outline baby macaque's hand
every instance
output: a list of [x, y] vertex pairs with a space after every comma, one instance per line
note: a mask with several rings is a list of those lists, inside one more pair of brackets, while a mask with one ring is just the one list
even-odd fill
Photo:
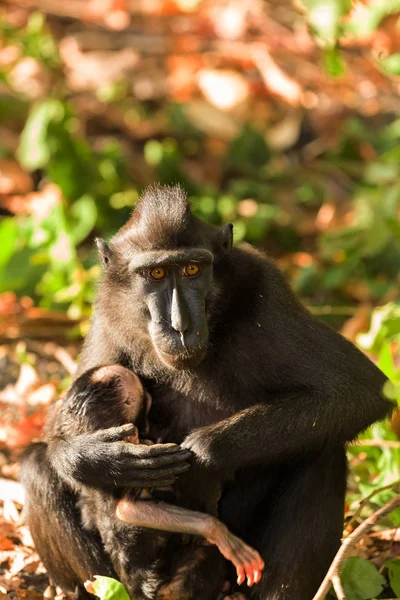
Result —
[[134, 427], [134, 431], [129, 435], [125, 437], [123, 441], [137, 445], [141, 443], [139, 439], [139, 432], [137, 427], [135, 425]]

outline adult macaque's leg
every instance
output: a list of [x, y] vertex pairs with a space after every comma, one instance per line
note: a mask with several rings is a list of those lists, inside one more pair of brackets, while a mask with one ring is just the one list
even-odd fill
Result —
[[117, 505], [116, 514], [118, 518], [127, 523], [137, 526], [171, 532], [202, 536], [210, 543], [216, 545], [223, 556], [234, 564], [237, 572], [239, 585], [247, 579], [249, 587], [261, 580], [261, 573], [264, 567], [264, 562], [258, 552], [230, 532], [226, 526], [213, 516], [203, 513], [194, 511], [162, 502], [134, 500], [123, 498]]

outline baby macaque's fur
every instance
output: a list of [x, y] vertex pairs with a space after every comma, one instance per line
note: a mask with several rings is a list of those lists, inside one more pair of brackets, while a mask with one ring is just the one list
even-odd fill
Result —
[[[193, 566], [201, 561], [210, 561], [210, 569], [220, 568], [221, 589], [225, 576], [225, 562], [217, 555], [212, 562], [205, 546], [213, 543], [225, 558], [232, 562], [236, 569], [239, 583], [243, 583], [247, 577], [248, 586], [260, 580], [264, 563], [258, 552], [235, 536], [214, 516], [169, 503], [184, 500], [184, 492], [180, 485], [175, 492], [172, 487], [161, 489], [116, 489], [114, 495], [83, 486], [78, 490], [84, 527], [99, 529], [107, 551], [116, 559], [114, 564], [119, 564], [120, 568], [117, 574], [135, 599], [150, 598], [178, 600], [194, 597], [188, 592]], [[149, 444], [153, 442], [142, 438], [148, 433], [147, 415], [151, 405], [151, 397], [144, 389], [140, 380], [133, 372], [119, 365], [112, 365], [89, 370], [76, 380], [57, 410], [57, 416], [51, 428], [53, 435], [63, 437], [75, 436], [128, 424], [133, 424], [122, 443]], [[115, 519], [109, 519], [112, 514], [117, 516], [120, 521], [120, 529], [115, 532]], [[192, 535], [204, 537], [206, 541], [186, 539]]]

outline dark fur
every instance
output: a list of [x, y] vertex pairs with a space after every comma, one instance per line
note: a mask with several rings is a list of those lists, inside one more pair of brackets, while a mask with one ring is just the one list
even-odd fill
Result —
[[[182, 444], [193, 451], [199, 465], [209, 473], [217, 474], [224, 484], [223, 496], [219, 506], [221, 518], [232, 530], [261, 552], [266, 565], [262, 581], [250, 591], [250, 598], [262, 600], [311, 600], [340, 542], [346, 481], [345, 445], [373, 422], [386, 416], [392, 407], [380, 394], [385, 380], [381, 372], [349, 342], [310, 315], [299, 303], [274, 263], [251, 248], [234, 248], [231, 253], [221, 235], [191, 215], [180, 188], [156, 187], [148, 190], [128, 223], [111, 242], [106, 274], [99, 288], [91, 330], [85, 342], [80, 364], [80, 373], [94, 366], [119, 362], [138, 373], [153, 399], [150, 418], [152, 438]], [[206, 301], [209, 332], [208, 352], [204, 360], [190, 371], [169, 369], [157, 357], [147, 332], [148, 313], [128, 271], [128, 260], [139, 250], [182, 248], [187, 246], [206, 248], [214, 253], [213, 284]], [[51, 470], [43, 448], [31, 457], [30, 470], [40, 470], [43, 479], [48, 477], [64, 504], [70, 506], [73, 495], [62, 482], [84, 477], [89, 465], [70, 439], [67, 445], [52, 446], [51, 461], [60, 479]], [[26, 474], [24, 482], [35, 519], [49, 512]], [[92, 455], [101, 480], [107, 468], [100, 445]], [[112, 558], [101, 563], [103, 572], [111, 569]], [[120, 474], [123, 466], [118, 462], [109, 468]], [[65, 508], [60, 507], [54, 511], [62, 520]]]

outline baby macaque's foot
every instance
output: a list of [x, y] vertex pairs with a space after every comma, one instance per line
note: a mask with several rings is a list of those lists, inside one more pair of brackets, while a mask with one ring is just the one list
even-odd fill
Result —
[[247, 577], [247, 585], [250, 587], [255, 583], [260, 581], [264, 565], [264, 561], [258, 552], [232, 533], [218, 520], [212, 519], [209, 533], [206, 537], [209, 542], [215, 544], [223, 556], [234, 564], [238, 577], [237, 582], [240, 586]]

